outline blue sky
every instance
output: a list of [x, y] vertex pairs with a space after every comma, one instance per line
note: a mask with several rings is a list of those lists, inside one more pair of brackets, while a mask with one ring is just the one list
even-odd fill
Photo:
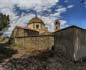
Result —
[[[74, 25], [84, 28], [86, 28], [86, 10], [85, 3], [81, 3], [80, 0], [69, 0], [68, 4], [67, 2], [66, 5], [69, 4], [73, 4], [75, 6], [73, 7], [69, 10], [68, 10], [64, 13], [61, 14], [62, 18], [66, 20], [67, 20], [67, 24], [70, 25]], [[65, 3], [63, 3], [63, 0], [62, 0], [61, 5], [62, 3], [65, 7]]]
[[[75, 25], [86, 29], [86, 0], [45, 0], [47, 1], [43, 0], [0, 0], [0, 12], [2, 13], [10, 16], [10, 28], [5, 32], [8, 32], [8, 35], [11, 31], [12, 33], [12, 31], [15, 27], [15, 26], [19, 25], [17, 26], [23, 26], [25, 27], [31, 18], [35, 17], [36, 12], [38, 16], [38, 17], [42, 19], [46, 25], [47, 28], [48, 26], [49, 31], [53, 31], [54, 27], [54, 22], [56, 19], [60, 19], [59, 20], [61, 24], [61, 28], [63, 28], [73, 25]], [[84, 1], [84, 3], [81, 3], [81, 1]]]

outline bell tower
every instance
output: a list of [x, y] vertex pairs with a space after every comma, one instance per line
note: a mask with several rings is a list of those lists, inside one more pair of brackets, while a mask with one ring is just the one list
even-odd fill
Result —
[[54, 27], [54, 31], [56, 31], [60, 30], [60, 24], [59, 20], [55, 20]]

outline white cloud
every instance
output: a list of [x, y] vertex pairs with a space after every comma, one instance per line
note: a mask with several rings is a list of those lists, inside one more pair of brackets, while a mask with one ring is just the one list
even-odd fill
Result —
[[48, 16], [50, 17], [46, 16], [48, 17], [42, 16], [43, 17], [40, 16], [46, 25], [48, 27], [49, 31], [53, 31], [54, 27], [53, 29], [54, 25], [54, 22], [55, 18]]
[[45, 10], [53, 6], [54, 5], [58, 2], [60, 1], [58, 0], [45, 0], [47, 1], [43, 0], [13, 0], [13, 3], [17, 5], [18, 7], [26, 9], [33, 9], [37, 11], [37, 12]]
[[[0, 12], [10, 16], [10, 24], [11, 22], [10, 26], [12, 26], [8, 29], [8, 33], [10, 33], [16, 25], [23, 26], [25, 26], [25, 23], [29, 22], [29, 21], [33, 16], [34, 18], [34, 14], [27, 14], [23, 15], [23, 12], [21, 16], [17, 16], [16, 13], [15, 11], [14, 13], [14, 7], [15, 5], [21, 9], [25, 9], [26, 10], [31, 9], [37, 11], [35, 12], [40, 12], [40, 13], [46, 10], [48, 11], [49, 9], [50, 8], [57, 4], [59, 1], [60, 0], [45, 0], [47, 1], [43, 0], [0, 0]], [[59, 9], [57, 9], [55, 13], [52, 14], [52, 13], [45, 17], [46, 16], [42, 16], [38, 15], [41, 19], [42, 17], [42, 19], [45, 23], [47, 27], [48, 25], [49, 31], [53, 31], [54, 27], [53, 23], [54, 25], [54, 20], [58, 18], [59, 16], [60, 18], [61, 13], [63, 13], [67, 11], [67, 8], [63, 7], [59, 7]], [[61, 25], [62, 27], [66, 26], [65, 23], [66, 25], [66, 21], [61, 21]], [[71, 6], [67, 7], [69, 8], [73, 7]]]
[[66, 8], [70, 8], [74, 7], [74, 5], [70, 5]]
[[13, 4], [12, 0], [0, 0], [0, 8], [9, 8], [7, 7], [11, 8]]
[[61, 25], [63, 25], [68, 22], [64, 20], [60, 20]]
[[66, 11], [66, 8], [64, 7], [57, 9], [57, 11], [62, 13]]
[[54, 31], [54, 26], [55, 20], [59, 20], [60, 21], [60, 27], [63, 28], [68, 27], [67, 22], [66, 20], [60, 20], [58, 18], [51, 16], [47, 17], [49, 16], [45, 17], [46, 16], [40, 16], [41, 19], [42, 17], [42, 19], [46, 25], [49, 29], [50, 32]]
[[16, 4], [17, 6], [18, 7], [22, 9], [32, 9], [38, 12], [45, 10], [46, 10], [54, 5], [60, 1], [58, 0], [45, 0], [47, 1], [43, 0], [0, 0], [0, 9], [6, 8], [13, 9], [13, 8]]
[[65, 3], [69, 2], [67, 1], [69, 0], [64, 0]]
[[57, 18], [58, 17], [62, 17], [60, 15], [68, 10], [66, 9], [68, 8], [63, 7], [59, 7], [56, 11], [56, 12], [52, 14], [51, 13], [49, 17]]
[[66, 20], [60, 20], [61, 26], [60, 24], [61, 29], [68, 27], [70, 25], [68, 25]]

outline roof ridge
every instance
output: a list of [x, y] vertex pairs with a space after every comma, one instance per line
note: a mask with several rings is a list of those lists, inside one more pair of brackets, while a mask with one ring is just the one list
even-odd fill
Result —
[[57, 32], [65, 30], [71, 28], [75, 28], [80, 29], [86, 31], [86, 29], [84, 29], [80, 27], [73, 25], [68, 27], [58, 30], [60, 31], [55, 31]]
[[[30, 29], [26, 27], [18, 26], [14, 27], [17, 28], [25, 29], [29, 30], [36, 31], [36, 30]], [[37, 31], [37, 32], [38, 32], [39, 31]]]

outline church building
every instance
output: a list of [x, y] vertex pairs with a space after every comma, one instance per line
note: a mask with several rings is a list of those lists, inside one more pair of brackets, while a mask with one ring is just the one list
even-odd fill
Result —
[[47, 26], [46, 28], [46, 24], [42, 21], [43, 20], [38, 17], [36, 16], [33, 18], [28, 22], [26, 27], [16, 26], [12, 33], [10, 38], [9, 43], [12, 43], [17, 44], [15, 45], [22, 47], [20, 48], [24, 47], [24, 50], [26, 47], [26, 51], [32, 52], [36, 51], [34, 52], [43, 51], [44, 52], [45, 51], [52, 48], [53, 45], [54, 47], [54, 33], [56, 30], [57, 32], [60, 28], [60, 24], [58, 20], [55, 21], [54, 26], [54, 30], [55, 28], [54, 32], [53, 32], [49, 32]]
[[[12, 33], [12, 37], [20, 36], [18, 37], [22, 36], [26, 36], [37, 35], [44, 35], [49, 34], [49, 35], [53, 33], [51, 32], [49, 32], [47, 27], [45, 26], [46, 24], [42, 21], [43, 20], [38, 17], [36, 15], [35, 17], [31, 19], [28, 23], [26, 27], [16, 26]], [[54, 31], [58, 31], [60, 28], [60, 23], [57, 19], [54, 24]]]
[[39, 32], [40, 33], [42, 33], [48, 31], [48, 30], [47, 26], [46, 28], [44, 23], [40, 18], [36, 17], [33, 17], [35, 18], [32, 18], [29, 22], [27, 26], [28, 28]]
[[60, 24], [59, 20], [55, 20], [54, 25], [54, 32], [49, 32], [45, 25], [46, 25], [40, 18], [36, 16], [37, 17], [32, 18], [28, 23], [26, 27], [24, 27], [16, 26], [12, 33], [10, 41], [11, 42], [18, 44], [16, 45], [22, 47], [28, 51], [32, 53], [35, 52], [33, 53], [40, 52], [38, 53], [50, 50], [53, 48], [55, 49], [53, 50], [57, 53], [55, 54], [59, 54], [59, 53], [69, 59], [72, 60], [76, 61], [85, 57], [86, 57], [86, 53], [85, 55], [86, 51], [86, 29], [82, 29], [82, 28], [76, 26], [72, 26], [62, 29], [60, 29]]

